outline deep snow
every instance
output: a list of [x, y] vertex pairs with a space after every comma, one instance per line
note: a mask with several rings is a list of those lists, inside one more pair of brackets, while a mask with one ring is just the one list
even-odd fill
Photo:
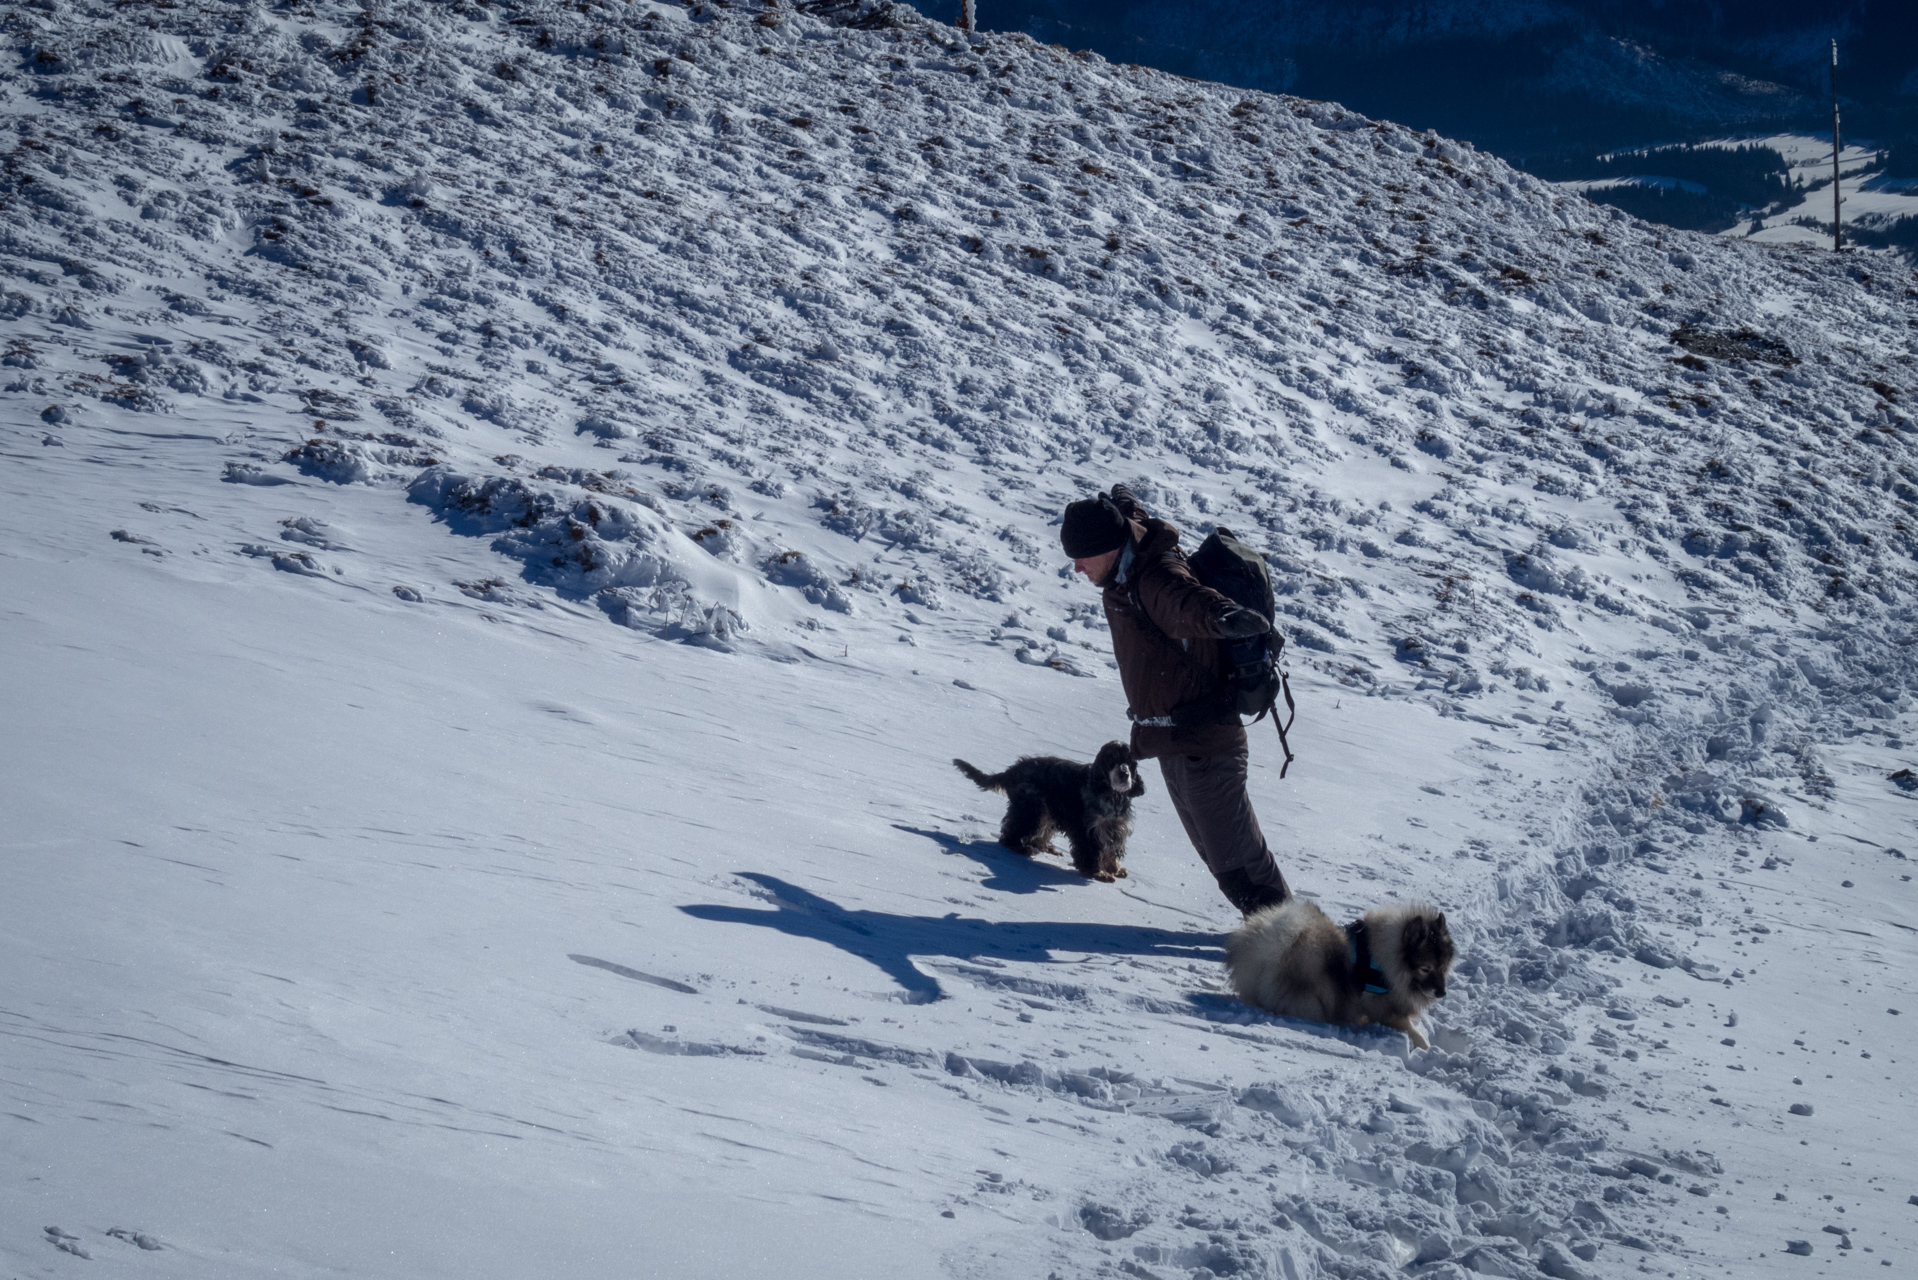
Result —
[[[1454, 144], [1320, 104], [1196, 83], [870, 6], [166, 9], [50, 4], [6, 18], [26, 57], [4, 92], [4, 625], [4, 1260], [14, 1274], [731, 1274], [770, 1263], [800, 1275], [1765, 1275], [1913, 1260], [1911, 815], [1913, 510], [1914, 281], [1893, 264], [1647, 228]], [[1194, 536], [1222, 522], [1266, 551], [1283, 590], [1301, 710], [1290, 777], [1255, 728], [1253, 795], [1291, 881], [1338, 913], [1413, 894], [1449, 910], [1465, 957], [1426, 1050], [1250, 1013], [1221, 992], [1218, 941], [1232, 920], [1149, 778], [1125, 883], [1099, 887], [990, 843], [998, 813], [947, 761], [1092, 751], [1125, 724], [1094, 595], [1062, 571], [1053, 523], [1064, 500], [1120, 478]]]

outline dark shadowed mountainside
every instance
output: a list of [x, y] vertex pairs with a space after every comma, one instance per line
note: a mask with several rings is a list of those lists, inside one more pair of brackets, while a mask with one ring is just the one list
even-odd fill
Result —
[[[1254, 0], [982, 0], [980, 25], [999, 30], [1021, 29], [1046, 40], [1203, 79], [1338, 101], [1365, 113], [1463, 138], [1522, 162], [1745, 132], [1828, 126], [1829, 40], [1839, 39], [1847, 127], [1864, 135], [1899, 136], [1918, 118], [1918, 5], [1857, 0], [1832, 4], [1777, 0], [1729, 5], [1701, 0], [1377, 0], [1351, 5]], [[922, 6], [940, 17], [958, 6], [949, 1]]]

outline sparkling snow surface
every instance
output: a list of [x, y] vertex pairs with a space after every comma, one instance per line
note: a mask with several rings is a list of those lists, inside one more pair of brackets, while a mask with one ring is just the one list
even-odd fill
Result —
[[[205, 6], [35, 2], [3, 18], [22, 59], [0, 79], [0, 644], [0, 1266], [8, 1277], [473, 1276], [1754, 1276], [1915, 1272], [1914, 757], [1915, 282], [1897, 264], [1655, 229], [1541, 184], [1467, 148], [1317, 103], [1203, 85], [997, 35], [972, 39], [886, 6]], [[1253, 727], [1253, 797], [1288, 877], [1342, 919], [1396, 895], [1443, 905], [1462, 951], [1429, 1048], [1251, 1013], [1222, 992], [1219, 942], [1234, 922], [1148, 773], [1125, 882], [1099, 886], [993, 843], [999, 808], [948, 763], [1092, 751], [1126, 727], [1095, 594], [1063, 573], [1055, 522], [1064, 500], [1121, 479], [1195, 539], [1220, 522], [1265, 551], [1280, 585], [1299, 709], [1289, 778], [1267, 727]]]

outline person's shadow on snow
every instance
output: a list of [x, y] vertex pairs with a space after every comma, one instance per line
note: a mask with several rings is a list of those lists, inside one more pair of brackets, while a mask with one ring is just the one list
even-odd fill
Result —
[[770, 875], [740, 872], [742, 877], [762, 887], [772, 899], [773, 910], [701, 904], [680, 907], [683, 912], [702, 920], [769, 927], [790, 935], [825, 942], [876, 965], [903, 988], [906, 1003], [927, 1003], [945, 997], [938, 983], [913, 965], [912, 956], [938, 956], [978, 962], [1045, 961], [1051, 951], [1116, 955], [1138, 955], [1219, 963], [1223, 957], [1216, 935], [1128, 925], [1079, 922], [1012, 922], [960, 917], [955, 911], [943, 917], [899, 915], [847, 908]]
[[1015, 853], [995, 841], [962, 839], [948, 833], [894, 823], [896, 830], [933, 840], [947, 853], [963, 856], [978, 863], [992, 875], [978, 886], [990, 890], [1021, 894], [1035, 893], [1043, 889], [1083, 884], [1085, 880], [1064, 861], [1056, 863]]

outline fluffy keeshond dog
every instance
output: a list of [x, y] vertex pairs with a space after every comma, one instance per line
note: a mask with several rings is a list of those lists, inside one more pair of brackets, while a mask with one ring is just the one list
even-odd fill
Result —
[[1000, 844], [1025, 856], [1053, 852], [1049, 841], [1055, 832], [1066, 836], [1075, 870], [1087, 878], [1109, 883], [1128, 874], [1121, 864], [1131, 827], [1131, 799], [1145, 792], [1135, 758], [1126, 742], [1107, 742], [1090, 765], [1055, 757], [1023, 757], [1001, 773], [988, 775], [960, 758], [952, 763], [979, 787], [1004, 793], [1010, 800], [1000, 833]]
[[1344, 929], [1336, 924], [1314, 903], [1296, 897], [1250, 915], [1228, 941], [1226, 965], [1230, 986], [1244, 1002], [1278, 1015], [1354, 1027], [1377, 1023], [1405, 1032], [1416, 1048], [1429, 1047], [1413, 1021], [1446, 992], [1446, 981], [1457, 954], [1443, 913], [1423, 903], [1393, 904], [1373, 909]]

